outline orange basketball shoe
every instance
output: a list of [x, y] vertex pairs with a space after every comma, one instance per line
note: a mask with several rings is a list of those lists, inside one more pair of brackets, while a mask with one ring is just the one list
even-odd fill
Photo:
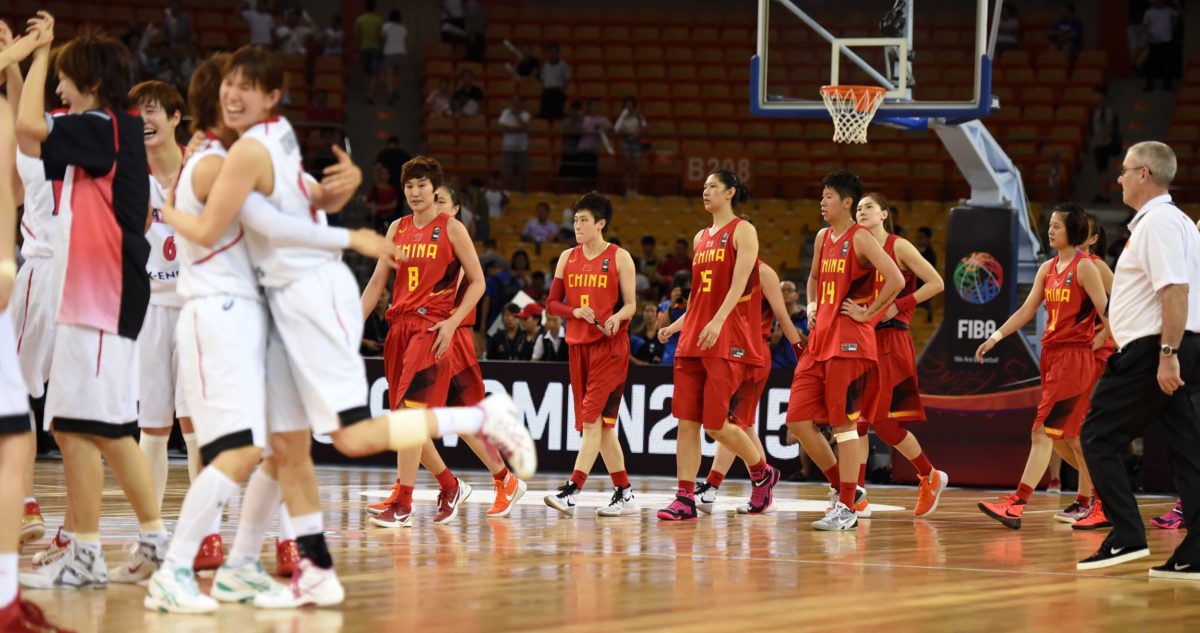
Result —
[[1094, 502], [1091, 506], [1091, 511], [1086, 518], [1081, 519], [1072, 524], [1072, 529], [1079, 530], [1092, 530], [1111, 527], [1112, 523], [1108, 520], [1103, 509], [1102, 502], [1099, 498], [1094, 498]]
[[366, 505], [364, 510], [372, 515], [379, 515], [386, 511], [396, 500], [399, 490], [399, 479], [391, 487], [389, 496], [383, 501]]
[[1020, 529], [1023, 511], [1026, 506], [1026, 502], [1020, 500], [1015, 493], [1006, 497], [1002, 497], [1000, 503], [979, 502], [978, 506], [981, 511], [998, 521], [1005, 526], [1012, 529]]
[[486, 513], [486, 518], [504, 518], [509, 516], [520, 498], [527, 492], [527, 484], [509, 471], [502, 482], [493, 480], [496, 491], [494, 503]]
[[923, 517], [933, 513], [938, 507], [940, 500], [940, 496], [946, 489], [948, 485], [948, 476], [943, 471], [933, 470], [930, 475], [920, 477], [919, 494], [914, 513], [914, 517]]

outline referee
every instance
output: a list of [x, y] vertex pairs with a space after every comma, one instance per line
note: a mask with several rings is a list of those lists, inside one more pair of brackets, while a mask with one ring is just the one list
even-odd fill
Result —
[[1138, 211], [1129, 224], [1131, 236], [1116, 265], [1109, 310], [1109, 326], [1119, 351], [1111, 357], [1091, 399], [1091, 407], [1082, 430], [1084, 455], [1106, 514], [1114, 527], [1095, 554], [1077, 564], [1079, 570], [1098, 569], [1148, 556], [1145, 528], [1120, 456], [1121, 450], [1144, 432], [1149, 423], [1157, 421], [1168, 442], [1178, 490], [1183, 500], [1186, 535], [1166, 564], [1150, 569], [1150, 577], [1200, 580], [1200, 441], [1200, 231], [1173, 203], [1167, 189], [1176, 174], [1176, 156], [1170, 147], [1160, 142], [1141, 142], [1130, 147], [1124, 159], [1120, 177], [1124, 203]]

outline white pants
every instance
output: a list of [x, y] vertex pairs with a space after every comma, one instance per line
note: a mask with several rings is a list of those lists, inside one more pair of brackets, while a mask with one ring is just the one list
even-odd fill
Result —
[[171, 428], [176, 417], [190, 417], [187, 402], [179, 376], [179, 361], [176, 340], [176, 328], [181, 309], [158, 305], [150, 305], [137, 341], [139, 360], [139, 404], [138, 419], [140, 428]]
[[52, 273], [53, 261], [48, 258], [31, 258], [23, 264], [14, 281], [10, 307], [16, 339], [16, 351], [22, 376], [31, 397], [40, 398], [45, 394], [45, 384], [49, 378], [53, 349], [58, 297], [54, 287]]
[[50, 383], [47, 393], [45, 412], [47, 430], [87, 434], [113, 438], [136, 435], [137, 426], [138, 359], [136, 341], [89, 327], [59, 323], [56, 328]]
[[0, 311], [0, 436], [29, 432], [34, 428], [28, 405], [28, 393], [18, 365], [15, 340], [9, 310]]

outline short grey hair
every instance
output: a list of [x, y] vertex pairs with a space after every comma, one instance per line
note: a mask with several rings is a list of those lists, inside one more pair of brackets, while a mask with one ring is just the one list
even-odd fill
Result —
[[1132, 145], [1129, 149], [1129, 153], [1135, 153], [1144, 165], [1149, 168], [1152, 182], [1165, 188], [1171, 184], [1177, 172], [1177, 161], [1175, 153], [1167, 144], [1156, 141], [1144, 141]]

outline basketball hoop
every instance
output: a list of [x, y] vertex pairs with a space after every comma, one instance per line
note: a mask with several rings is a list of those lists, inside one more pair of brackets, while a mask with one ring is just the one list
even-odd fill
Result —
[[834, 126], [833, 141], [839, 143], [867, 143], [867, 129], [882, 102], [886, 92], [884, 88], [876, 86], [852, 85], [826, 85], [819, 89]]

